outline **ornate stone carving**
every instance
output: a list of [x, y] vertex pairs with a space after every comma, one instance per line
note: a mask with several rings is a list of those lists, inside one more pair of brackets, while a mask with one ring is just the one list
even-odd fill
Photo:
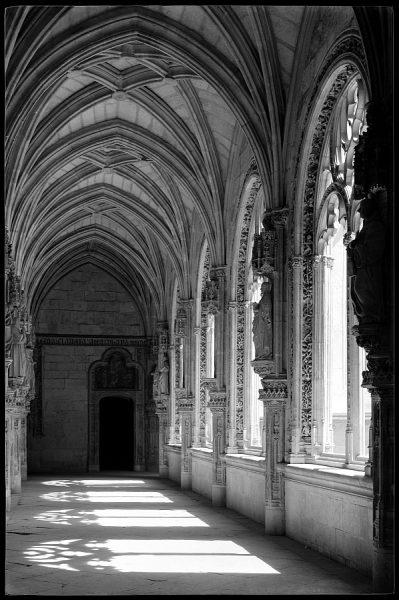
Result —
[[360, 206], [360, 215], [363, 219], [363, 227], [357, 234], [355, 239], [348, 244], [347, 249], [348, 256], [353, 266], [353, 275], [351, 279], [351, 296], [354, 310], [360, 325], [372, 323], [384, 323], [384, 303], [383, 260], [385, 249], [386, 228], [382, 220], [383, 205], [386, 200], [386, 190], [377, 189], [370, 192], [367, 198], [362, 200]]
[[219, 301], [219, 281], [216, 279], [209, 279], [205, 281], [205, 286], [202, 293], [202, 309], [206, 311], [207, 314], [215, 314], [220, 310]]
[[287, 400], [287, 384], [286, 380], [272, 379], [262, 378], [263, 394], [263, 401], [276, 400]]
[[183, 397], [179, 398], [179, 413], [186, 412], [192, 412], [194, 409], [194, 398], [192, 397]]
[[138, 389], [139, 381], [138, 369], [134, 366], [127, 366], [125, 356], [116, 351], [109, 355], [107, 361], [107, 365], [101, 365], [95, 368], [94, 377], [94, 390], [107, 389], [125, 389], [125, 388], [134, 390]]
[[246, 291], [247, 277], [247, 254], [249, 241], [249, 232], [254, 203], [261, 184], [260, 178], [257, 178], [251, 189], [246, 202], [241, 229], [238, 256], [237, 278], [236, 291], [236, 328], [237, 336], [236, 359], [236, 443], [238, 448], [243, 448], [244, 410], [244, 392], [243, 388], [244, 378], [244, 362], [245, 318]]
[[260, 359], [256, 359], [250, 362], [256, 374], [263, 378], [276, 373], [276, 366], [273, 360]]
[[275, 269], [275, 260], [277, 241], [276, 233], [270, 211], [264, 214], [263, 223], [263, 228], [261, 232], [254, 234], [254, 240], [251, 263], [254, 274], [259, 277], [270, 277]]
[[271, 218], [273, 225], [277, 228], [281, 227], [285, 227], [289, 216], [289, 208], [287, 207], [281, 207], [283, 208], [273, 209], [271, 212]]
[[212, 412], [225, 412], [227, 409], [226, 396], [226, 392], [222, 391], [216, 391], [212, 390], [209, 394], [209, 407]]
[[272, 281], [264, 281], [261, 286], [261, 298], [259, 303], [253, 303], [254, 316], [252, 329], [255, 348], [255, 354], [256, 360], [263, 359], [270, 360], [273, 356], [273, 312], [272, 289]]

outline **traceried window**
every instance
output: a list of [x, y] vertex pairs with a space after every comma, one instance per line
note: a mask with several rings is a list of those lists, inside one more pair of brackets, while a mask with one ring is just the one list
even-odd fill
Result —
[[367, 461], [370, 418], [370, 393], [361, 387], [365, 358], [364, 350], [357, 345], [351, 330], [356, 323], [350, 297], [349, 274], [347, 270], [347, 259], [346, 244], [361, 225], [358, 216], [356, 203], [353, 198], [354, 167], [353, 163], [354, 151], [364, 124], [364, 109], [366, 101], [366, 94], [363, 82], [359, 80], [351, 82], [336, 108], [322, 158], [324, 168], [318, 195], [318, 220], [316, 232], [317, 252], [315, 259], [314, 281], [315, 293], [314, 350], [314, 408], [313, 451], [315, 459], [360, 468]]

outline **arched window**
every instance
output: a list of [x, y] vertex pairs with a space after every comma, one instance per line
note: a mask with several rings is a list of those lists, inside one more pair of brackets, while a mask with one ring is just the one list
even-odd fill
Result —
[[315, 459], [358, 468], [363, 467], [367, 458], [368, 434], [370, 419], [370, 394], [361, 387], [361, 373], [364, 368], [365, 355], [363, 349], [358, 347], [351, 332], [355, 319], [350, 298], [346, 246], [356, 228], [361, 227], [356, 210], [356, 202], [353, 198], [354, 172], [353, 160], [355, 148], [364, 125], [364, 111], [366, 96], [364, 84], [360, 79], [351, 82], [338, 102], [324, 146], [321, 182], [318, 189], [318, 219], [316, 225], [317, 253], [315, 259], [314, 282], [314, 343], [313, 452]]
[[[253, 330], [254, 312], [253, 307], [254, 303], [259, 303], [261, 296], [261, 286], [265, 278], [255, 274], [251, 264], [251, 257], [248, 253], [247, 260], [246, 310], [245, 327], [245, 354], [246, 358], [245, 379], [245, 430], [244, 441], [246, 450], [258, 454], [262, 451], [263, 407], [259, 392], [262, 388], [261, 380], [260, 376], [256, 373], [251, 363], [255, 358], [255, 348], [253, 334]], [[264, 199], [262, 191], [258, 195], [254, 206], [249, 234], [249, 239], [253, 241], [256, 233], [257, 234], [262, 230], [262, 218], [264, 214]], [[252, 244], [250, 244], [248, 249], [252, 250]]]

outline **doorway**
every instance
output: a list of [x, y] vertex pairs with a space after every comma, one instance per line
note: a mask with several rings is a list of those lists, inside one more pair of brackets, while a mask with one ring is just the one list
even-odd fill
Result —
[[132, 399], [123, 397], [111, 396], [113, 397], [105, 397], [100, 400], [100, 450], [99, 454], [100, 462], [100, 470], [133, 470], [134, 466], [134, 404]]

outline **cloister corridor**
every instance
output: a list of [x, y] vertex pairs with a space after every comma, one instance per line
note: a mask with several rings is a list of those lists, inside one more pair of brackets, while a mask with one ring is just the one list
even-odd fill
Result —
[[191, 491], [184, 491], [176, 484], [152, 473], [102, 472], [95, 474], [31, 476], [23, 482], [21, 494], [16, 499], [7, 525], [6, 542], [6, 595], [64, 596], [85, 595], [296, 595], [321, 594], [326, 595], [371, 594], [371, 581], [359, 573], [325, 557], [284, 536], [266, 536], [262, 525], [248, 519], [225, 507], [215, 507], [205, 498]]

